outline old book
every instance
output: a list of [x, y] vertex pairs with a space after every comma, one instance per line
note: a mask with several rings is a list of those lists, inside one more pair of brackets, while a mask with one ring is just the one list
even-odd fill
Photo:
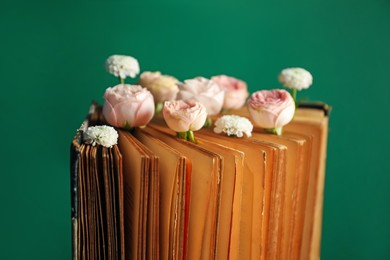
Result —
[[[211, 129], [203, 129], [196, 132], [197, 144], [176, 138], [174, 133], [162, 121], [156, 120], [147, 127], [129, 131], [119, 130], [119, 144], [109, 148], [84, 144], [81, 133], [90, 125], [105, 124], [100, 107], [93, 104], [90, 114], [73, 141], [71, 149], [72, 223], [73, 258], [78, 259], [311, 259], [320, 257], [320, 245], [328, 120], [327, 107], [322, 105], [304, 104], [297, 110], [293, 121], [285, 127], [282, 136], [269, 135], [256, 127], [251, 138], [236, 138], [214, 133]], [[249, 116], [244, 109], [232, 113]]]

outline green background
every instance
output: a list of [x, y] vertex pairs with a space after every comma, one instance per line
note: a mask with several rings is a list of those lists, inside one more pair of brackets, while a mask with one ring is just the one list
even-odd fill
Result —
[[251, 91], [282, 87], [277, 81], [278, 72], [285, 67], [298, 66], [308, 69], [314, 75], [314, 84], [310, 89], [299, 94], [313, 100], [323, 100], [333, 107], [330, 123], [321, 259], [390, 259], [390, 154], [389, 150], [390, 58], [390, 0], [303, 0], [289, 1], [221, 0], [115, 1], [111, 0], [79, 1], [16, 1], [0, 3], [0, 76], [1, 95], [0, 110], [1, 164], [0, 259], [67, 259], [71, 258], [70, 227], [69, 161], [70, 142], [86, 113], [92, 99], [102, 102], [102, 96], [105, 89], [118, 81], [104, 70], [105, 59], [112, 54], [127, 54], [138, 58], [142, 70], [157, 70], [174, 75], [182, 80], [200, 75], [207, 77], [222, 73], [245, 79]]

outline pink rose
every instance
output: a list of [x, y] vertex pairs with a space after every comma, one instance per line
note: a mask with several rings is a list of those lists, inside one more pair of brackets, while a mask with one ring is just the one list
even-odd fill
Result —
[[238, 109], [242, 107], [245, 103], [246, 99], [249, 94], [247, 88], [247, 84], [243, 81], [236, 78], [223, 75], [218, 75], [220, 76], [215, 76], [210, 79], [216, 83], [225, 90], [225, 96], [223, 106], [224, 109]]
[[108, 123], [117, 127], [126, 127], [124, 126], [134, 127], [146, 125], [152, 118], [154, 114], [154, 102], [153, 97], [148, 90], [138, 85], [119, 84], [111, 88], [107, 88], [104, 95], [105, 102], [103, 106], [103, 114]]
[[177, 94], [179, 90], [177, 85], [178, 81], [177, 79], [171, 76], [167, 75], [163, 75], [159, 72], [152, 72], [146, 71], [141, 74], [139, 82], [140, 85], [148, 89], [152, 94], [156, 103], [166, 101], [175, 100]]
[[203, 126], [205, 122], [207, 117], [207, 113], [205, 107], [201, 103], [188, 101], [176, 100], [178, 101], [165, 101], [163, 111], [163, 116], [169, 128], [177, 132], [197, 131]]
[[287, 124], [291, 121], [294, 115], [295, 109], [295, 103], [293, 99], [290, 94], [285, 90], [277, 89], [275, 90], [266, 90], [258, 91], [252, 94], [248, 103], [248, 109], [250, 113], [251, 117], [256, 124], [261, 127], [267, 129], [277, 128], [282, 127]]
[[177, 100], [182, 100], [202, 103], [205, 107], [207, 111], [208, 115], [216, 115], [221, 111], [224, 99], [224, 91], [219, 85], [212, 81], [208, 79], [201, 77], [197, 77], [193, 79], [185, 80], [184, 83], [179, 84], [179, 92], [177, 96]]

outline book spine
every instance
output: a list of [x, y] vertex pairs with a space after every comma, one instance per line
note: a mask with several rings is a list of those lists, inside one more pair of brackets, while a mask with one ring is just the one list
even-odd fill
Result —
[[78, 253], [77, 252], [77, 248], [78, 242], [77, 238], [78, 230], [77, 231], [78, 223], [77, 224], [78, 216], [78, 178], [79, 166], [78, 168], [80, 157], [79, 146], [81, 142], [81, 135], [79, 132], [74, 139], [71, 145], [70, 159], [71, 163], [70, 168], [70, 176], [71, 178], [70, 183], [71, 191], [70, 189], [71, 201], [71, 215], [72, 235], [71, 240], [72, 238], [72, 259], [77, 260]]

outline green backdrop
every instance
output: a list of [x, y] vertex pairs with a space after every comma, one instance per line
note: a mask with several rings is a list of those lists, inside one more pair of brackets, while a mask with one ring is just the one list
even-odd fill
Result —
[[390, 259], [390, 159], [388, 130], [390, 117], [390, 2], [386, 0], [302, 0], [291, 1], [219, 0], [122, 1], [118, 0], [40, 1], [16, 1], [0, 3], [0, 73], [1, 99], [0, 106], [1, 168], [0, 259], [67, 259], [71, 258], [70, 229], [69, 155], [70, 142], [86, 113], [91, 99], [101, 101], [104, 90], [118, 81], [104, 71], [104, 61], [111, 54], [127, 54], [138, 58], [142, 70], [157, 70], [174, 75], [182, 80], [199, 75], [207, 77], [222, 73], [238, 77], [247, 81], [251, 91], [282, 87], [277, 81], [277, 75], [284, 67], [299, 66], [309, 69], [314, 77], [314, 84], [310, 89], [300, 94], [312, 100], [323, 100], [333, 107], [330, 123], [321, 259]]

